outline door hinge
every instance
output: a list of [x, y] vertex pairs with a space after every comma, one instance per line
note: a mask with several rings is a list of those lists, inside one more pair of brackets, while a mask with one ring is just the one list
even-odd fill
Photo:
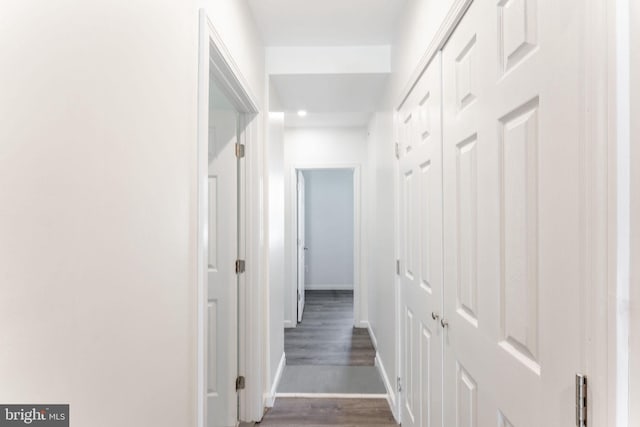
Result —
[[236, 143], [235, 146], [235, 153], [237, 158], [244, 158], [245, 156], [245, 145], [240, 143]]
[[236, 274], [244, 273], [245, 271], [245, 260], [239, 260], [241, 259], [235, 261], [235, 270]]
[[396, 273], [399, 277], [400, 273], [400, 261], [398, 258], [396, 261]]
[[238, 376], [236, 379], [236, 391], [243, 390], [245, 389], [245, 377], [243, 376]]
[[398, 142], [396, 142], [395, 145], [395, 155], [396, 159], [399, 159], [400, 157], [400, 147]]
[[402, 388], [401, 379], [400, 377], [397, 377], [397, 392], [400, 393], [402, 392]]
[[575, 386], [576, 388], [576, 427], [587, 427], [587, 377], [582, 374], [576, 374]]

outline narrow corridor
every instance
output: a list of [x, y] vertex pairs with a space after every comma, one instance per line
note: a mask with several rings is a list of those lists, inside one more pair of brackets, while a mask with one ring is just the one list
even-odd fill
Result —
[[285, 330], [285, 350], [287, 365], [323, 365], [346, 366], [374, 366], [375, 351], [368, 332], [365, 328], [353, 328], [353, 291], [306, 291], [306, 302], [303, 320], [296, 328], [289, 328]]

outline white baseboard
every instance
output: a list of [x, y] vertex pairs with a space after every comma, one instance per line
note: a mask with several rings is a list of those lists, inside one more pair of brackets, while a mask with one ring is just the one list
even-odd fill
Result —
[[265, 406], [271, 409], [274, 405], [277, 393], [277, 390], [283, 374], [286, 364], [286, 357], [284, 351], [283, 353], [275, 375], [272, 386], [269, 393], [265, 398]]
[[305, 290], [312, 290], [310, 291], [317, 290], [354, 290], [354, 284], [305, 284]]
[[278, 393], [276, 397], [289, 398], [313, 398], [336, 399], [386, 399], [388, 395], [384, 394], [366, 394], [344, 393]]
[[389, 379], [387, 372], [381, 359], [380, 358], [378, 353], [376, 353], [375, 361], [375, 365], [379, 372], [384, 384], [387, 391], [387, 400], [393, 415], [397, 423], [400, 423], [400, 417], [398, 413], [396, 404], [397, 402], [395, 389]]
[[295, 328], [297, 322], [294, 322], [290, 320], [285, 320], [284, 323], [284, 328]]
[[361, 321], [362, 327], [363, 327], [367, 328], [374, 348], [376, 351], [376, 355], [377, 353], [378, 346], [377, 342], [377, 339], [375, 335], [371, 326], [370, 322], [366, 321]]

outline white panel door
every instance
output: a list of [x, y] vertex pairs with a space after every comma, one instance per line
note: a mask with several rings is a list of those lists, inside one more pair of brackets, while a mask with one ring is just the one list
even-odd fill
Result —
[[305, 284], [306, 262], [306, 251], [307, 251], [305, 235], [305, 183], [303, 171], [297, 171], [297, 258], [297, 299], [298, 303], [297, 308], [297, 321], [301, 323], [303, 316], [305, 301]]
[[582, 2], [578, 0], [475, 0], [443, 50], [443, 83], [445, 310], [445, 404], [444, 425], [454, 427], [565, 427], [575, 425], [574, 377], [581, 368], [581, 218], [580, 109], [580, 27]]
[[401, 295], [402, 389], [402, 426], [440, 426], [442, 422], [442, 332], [439, 322], [442, 311], [443, 279], [442, 262], [442, 151], [441, 128], [441, 56], [437, 56], [420, 79], [399, 113], [400, 200], [401, 260]]
[[210, 111], [210, 126], [209, 131], [208, 226], [207, 323], [206, 373], [207, 381], [207, 427], [235, 426], [237, 422], [237, 396], [235, 388], [235, 380], [238, 372], [237, 365], [237, 283], [238, 279], [235, 270], [235, 261], [238, 254], [238, 177], [237, 172], [238, 162], [234, 152], [237, 132], [237, 115], [235, 111], [219, 107]]

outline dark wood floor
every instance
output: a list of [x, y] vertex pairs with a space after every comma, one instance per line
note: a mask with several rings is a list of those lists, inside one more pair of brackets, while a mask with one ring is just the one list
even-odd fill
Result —
[[385, 399], [313, 399], [291, 398], [278, 398], [274, 407], [265, 414], [263, 421], [255, 426], [353, 426], [397, 426]]
[[374, 366], [375, 352], [367, 328], [353, 328], [353, 291], [307, 291], [305, 309], [302, 323], [296, 328], [289, 328], [285, 330], [285, 349], [287, 365], [299, 365]]

